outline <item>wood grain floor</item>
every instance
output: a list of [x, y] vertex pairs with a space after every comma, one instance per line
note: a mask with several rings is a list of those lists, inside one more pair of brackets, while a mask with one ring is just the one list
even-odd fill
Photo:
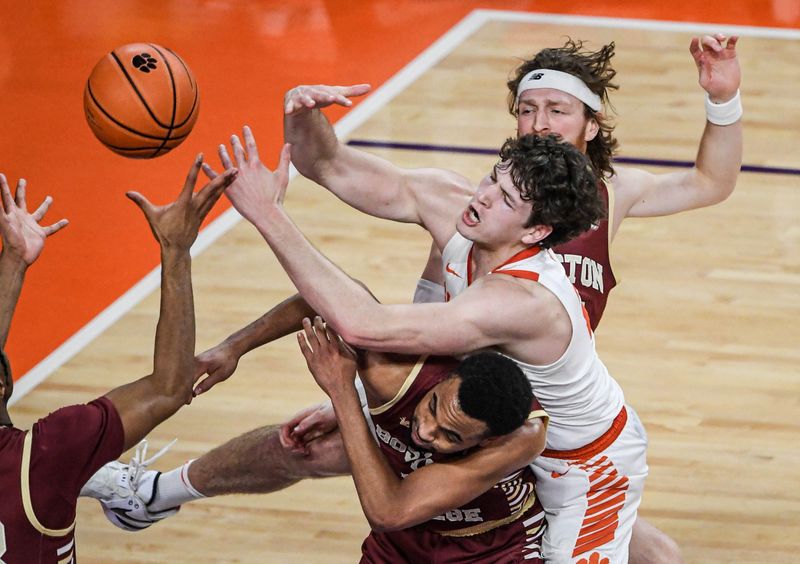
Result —
[[[800, 454], [795, 445], [798, 437], [800, 340], [795, 327], [800, 311], [800, 176], [743, 173], [733, 197], [716, 207], [667, 218], [624, 221], [614, 246], [615, 271], [622, 284], [615, 290], [598, 333], [598, 350], [648, 428], [650, 474], [641, 513], [677, 540], [688, 562], [795, 562], [800, 535]], [[688, 49], [690, 34], [517, 23], [488, 23], [359, 128], [350, 138], [489, 147], [497, 147], [515, 128], [504, 108], [504, 82], [519, 57], [560, 42], [566, 34], [594, 44], [616, 40], [620, 90], [613, 97], [619, 120], [618, 132], [623, 156], [693, 160], [703, 123], [702, 96]], [[125, 534], [108, 525], [94, 502], [80, 502], [77, 548], [83, 562], [210, 562], [341, 563], [357, 561], [367, 528], [349, 478], [302, 483], [276, 495], [223, 497], [185, 506], [178, 516], [139, 534]], [[307, 373], [292, 338], [247, 355], [233, 378], [160, 427], [151, 437], [156, 447], [177, 435], [179, 442], [158, 464], [167, 469], [261, 423], [275, 422], [323, 396]], [[287, 207], [300, 226], [323, 251], [387, 302], [408, 302], [426, 255], [428, 239], [418, 227], [376, 221], [351, 210], [308, 181], [297, 179], [290, 184]], [[253, 228], [241, 222], [194, 261], [198, 326], [198, 351], [211, 346], [293, 291], [291, 284]], [[792, 93], [797, 84], [797, 41], [745, 37], [738, 43], [744, 73], [745, 163], [784, 167], [799, 166], [800, 110]], [[15, 417], [23, 426], [58, 406], [83, 401], [149, 371], [158, 300], [153, 294], [14, 407]], [[449, 167], [477, 180], [495, 160], [491, 157], [400, 150], [377, 150], [379, 154], [403, 166]]]

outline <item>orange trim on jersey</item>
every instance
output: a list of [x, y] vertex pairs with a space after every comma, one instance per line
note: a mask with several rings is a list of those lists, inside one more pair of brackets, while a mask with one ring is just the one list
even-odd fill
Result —
[[539, 278], [539, 273], [523, 270], [503, 270], [501, 271], [493, 271], [493, 274], [505, 274], [514, 277], [526, 279], [538, 282]]
[[[490, 273], [498, 273], [500, 269], [508, 265], [534, 256], [542, 250], [541, 247], [533, 246], [518, 252], [498, 266], [491, 270]], [[468, 254], [467, 263], [467, 282], [468, 286], [472, 284], [473, 279], [472, 264], [472, 255], [474, 248], [474, 242]], [[506, 271], [509, 272], [518, 272], [516, 271]], [[522, 277], [529, 278], [526, 276], [520, 276]]]
[[587, 460], [602, 452], [612, 444], [619, 436], [627, 421], [627, 412], [624, 405], [607, 431], [597, 439], [585, 446], [574, 450], [561, 451], [549, 449], [545, 449], [541, 455], [563, 460]]
[[534, 256], [541, 251], [541, 247], [537, 246], [532, 246], [534, 247], [529, 247], [517, 253], [500, 265], [492, 270], [493, 273], [504, 267], [512, 263], [521, 261]]

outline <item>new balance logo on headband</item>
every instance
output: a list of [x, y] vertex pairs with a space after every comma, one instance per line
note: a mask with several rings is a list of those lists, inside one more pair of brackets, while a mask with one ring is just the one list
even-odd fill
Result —
[[526, 90], [551, 88], [572, 95], [587, 105], [592, 111], [597, 112], [601, 110], [601, 98], [589, 89], [585, 82], [575, 75], [551, 69], [537, 69], [530, 72], [523, 77], [518, 86], [516, 103], [518, 107], [520, 95]]

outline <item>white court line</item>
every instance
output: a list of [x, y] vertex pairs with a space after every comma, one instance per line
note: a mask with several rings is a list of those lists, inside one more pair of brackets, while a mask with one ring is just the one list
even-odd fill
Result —
[[607, 28], [661, 31], [704, 34], [721, 32], [727, 35], [735, 35], [753, 37], [796, 40], [800, 39], [800, 30], [780, 28], [745, 26], [731, 24], [667, 21], [568, 15], [519, 12], [496, 10], [475, 10], [470, 16], [475, 15], [480, 18], [481, 23], [494, 21], [549, 24], [554, 25], [568, 25]]
[[[339, 137], [345, 137], [387, 104], [412, 83], [450, 53], [468, 37], [486, 23], [494, 21], [533, 23], [695, 33], [721, 32], [725, 34], [782, 39], [800, 39], [800, 31], [787, 29], [715, 24], [691, 23], [615, 18], [517, 12], [493, 10], [474, 10], [336, 123], [334, 129]], [[15, 392], [9, 404], [14, 404], [128, 312], [160, 285], [160, 268], [157, 267], [28, 372], [15, 382]], [[241, 216], [231, 207], [202, 231], [192, 249], [192, 256], [197, 256], [241, 220]], [[296, 175], [296, 170], [292, 167], [290, 179]], [[509, 60], [516, 54], [509, 52]]]

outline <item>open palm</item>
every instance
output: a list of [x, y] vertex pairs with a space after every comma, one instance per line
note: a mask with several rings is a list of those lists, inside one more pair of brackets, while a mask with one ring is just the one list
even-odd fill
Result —
[[60, 230], [68, 224], [67, 220], [63, 219], [49, 226], [43, 226], [39, 224], [52, 203], [52, 198], [48, 195], [42, 204], [32, 213], [27, 212], [26, 195], [26, 182], [23, 178], [18, 181], [14, 197], [12, 197], [5, 175], [0, 174], [0, 189], [3, 209], [0, 215], [0, 234], [3, 240], [3, 253], [12, 253], [23, 261], [27, 265], [31, 265], [39, 256], [43, 249], [46, 238]]

